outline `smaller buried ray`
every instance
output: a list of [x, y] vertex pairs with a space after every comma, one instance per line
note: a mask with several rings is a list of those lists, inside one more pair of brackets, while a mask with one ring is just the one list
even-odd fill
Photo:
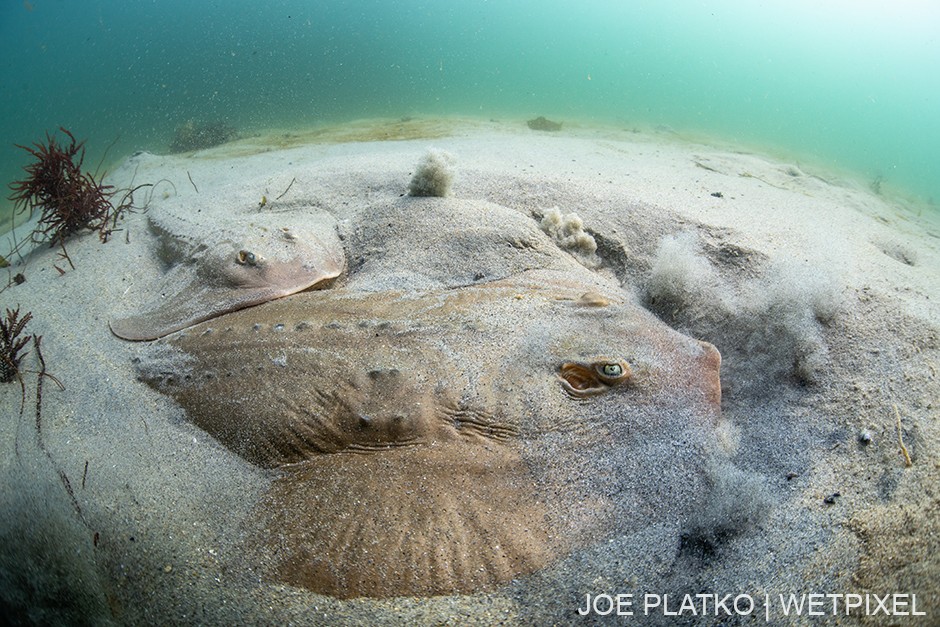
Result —
[[338, 276], [345, 267], [345, 254], [337, 234], [335, 221], [329, 214], [318, 212], [287, 216], [275, 213], [260, 213], [242, 216], [217, 216], [216, 220], [192, 221], [165, 211], [150, 216], [150, 225], [160, 238], [163, 258], [172, 264], [164, 278], [159, 292], [170, 294], [149, 310], [110, 322], [111, 331], [120, 338], [131, 340], [152, 340], [222, 314], [258, 304], [304, 290]]

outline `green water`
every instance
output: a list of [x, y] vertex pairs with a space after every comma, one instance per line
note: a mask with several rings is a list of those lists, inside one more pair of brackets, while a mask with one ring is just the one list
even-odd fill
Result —
[[[869, 2], [791, 0], [775, 2], [582, 0], [574, 3], [548, 0], [324, 1], [281, 0], [272, 2], [164, 0], [8, 1], [0, 5], [0, 182], [17, 179], [29, 156], [12, 144], [34, 142], [61, 125], [88, 141], [88, 164], [93, 167], [113, 141], [109, 163], [139, 149], [165, 153], [175, 129], [187, 120], [225, 121], [246, 133], [268, 128], [295, 128], [367, 117], [452, 114], [524, 119], [542, 114], [562, 121], [634, 127], [664, 124], [680, 132], [700, 133], [818, 165], [854, 172], [860, 180], [883, 182], [882, 188], [933, 203], [940, 195], [940, 3], [910, 0]], [[6, 200], [0, 202], [0, 215], [11, 210]]]

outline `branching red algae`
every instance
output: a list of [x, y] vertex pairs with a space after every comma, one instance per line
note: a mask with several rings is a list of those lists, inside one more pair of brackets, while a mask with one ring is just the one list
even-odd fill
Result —
[[84, 141], [78, 142], [67, 129], [59, 127], [71, 142], [60, 144], [54, 136], [47, 133], [46, 143], [38, 142], [31, 147], [16, 145], [35, 157], [35, 162], [23, 167], [28, 176], [9, 185], [13, 193], [10, 198], [19, 213], [27, 213], [31, 218], [35, 210], [41, 210], [39, 221], [33, 233], [33, 241], [49, 241], [51, 246], [62, 245], [72, 235], [85, 229], [97, 231], [102, 242], [107, 241], [125, 212], [131, 208], [133, 190], [125, 191], [117, 206], [111, 201], [120, 191], [97, 180], [94, 175], [82, 170], [85, 154]]
[[19, 365], [25, 354], [19, 354], [30, 340], [30, 336], [21, 337], [26, 325], [32, 319], [32, 314], [28, 311], [21, 319], [19, 307], [13, 310], [7, 309], [5, 318], [0, 320], [0, 382], [4, 383], [13, 381], [19, 372]]

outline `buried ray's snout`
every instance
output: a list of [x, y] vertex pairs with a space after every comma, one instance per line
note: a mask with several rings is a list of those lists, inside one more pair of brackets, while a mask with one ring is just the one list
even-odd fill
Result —
[[703, 351], [700, 361], [705, 372], [705, 376], [703, 382], [703, 393], [707, 402], [720, 409], [722, 392], [721, 390], [720, 371], [722, 359], [721, 355], [717, 348], [711, 343], [703, 341], [697, 341]]
[[[670, 368], [661, 373], [666, 375], [664, 382], [672, 394], [685, 390], [714, 410], [720, 410], [722, 395], [720, 373], [722, 358], [716, 347], [706, 341], [693, 340], [691, 359], [674, 361]], [[556, 373], [562, 388], [570, 397], [582, 399], [601, 395], [623, 386], [631, 386], [637, 382], [634, 372], [625, 360], [606, 357], [598, 357], [585, 361], [573, 361], [561, 363]], [[639, 371], [645, 373], [649, 371], [645, 365], [639, 365]]]

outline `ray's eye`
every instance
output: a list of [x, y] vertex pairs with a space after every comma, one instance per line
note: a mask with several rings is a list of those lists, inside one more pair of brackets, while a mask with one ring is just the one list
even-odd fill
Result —
[[620, 361], [599, 360], [591, 363], [568, 362], [561, 365], [558, 373], [562, 386], [569, 395], [579, 398], [583, 398], [605, 393], [615, 387], [630, 381], [632, 374], [630, 367], [626, 362]]
[[245, 250], [239, 250], [236, 256], [236, 262], [240, 265], [246, 265], [253, 266], [257, 265], [257, 258], [255, 254], [249, 251]]

